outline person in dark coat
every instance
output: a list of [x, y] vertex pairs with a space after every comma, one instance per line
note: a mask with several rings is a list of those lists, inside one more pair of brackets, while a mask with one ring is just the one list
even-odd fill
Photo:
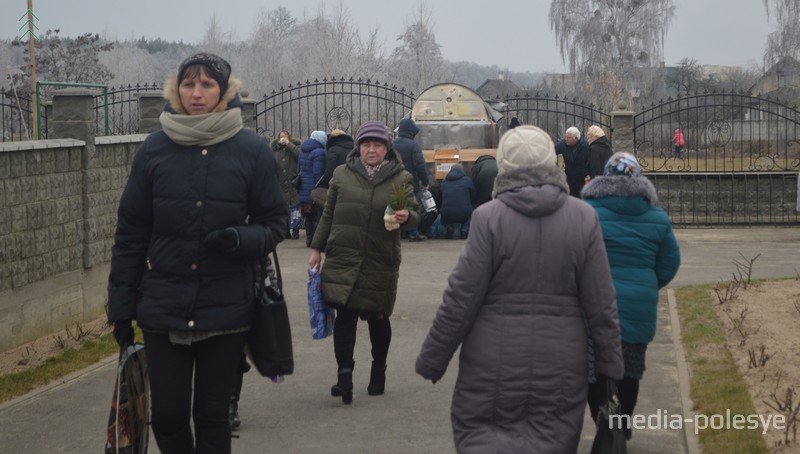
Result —
[[[388, 352], [392, 336], [390, 318], [395, 304], [401, 259], [400, 230], [387, 230], [385, 215], [399, 224], [401, 229], [415, 228], [419, 221], [418, 205], [413, 193], [412, 177], [405, 169], [392, 145], [392, 131], [381, 121], [367, 121], [358, 129], [356, 147], [349, 156], [345, 165], [337, 167], [332, 178], [322, 217], [312, 242], [309, 266], [321, 270], [321, 285], [325, 303], [336, 308], [333, 342], [337, 366], [337, 382], [331, 388], [331, 395], [342, 399], [345, 404], [352, 404], [353, 390], [354, 349], [359, 318], [368, 322], [372, 359], [368, 396], [384, 395]], [[406, 207], [388, 215], [384, 214], [390, 199], [395, 193], [395, 187], [404, 191]], [[322, 264], [322, 251], [326, 258]]]
[[456, 451], [460, 454], [507, 453], [576, 453], [584, 419], [588, 380], [587, 333], [584, 320], [588, 321], [596, 348], [596, 369], [599, 376], [622, 379], [623, 369], [615, 293], [597, 213], [583, 201], [569, 196], [565, 175], [556, 164], [554, 145], [548, 134], [535, 126], [523, 125], [503, 134], [497, 150], [498, 176], [495, 183], [495, 198], [474, 210], [470, 234], [449, 277], [443, 299], [416, 361], [416, 373], [436, 384], [442, 377], [460, 345], [458, 373], [451, 406], [451, 420]]
[[288, 211], [280, 188], [275, 157], [265, 139], [242, 127], [240, 83], [230, 76], [230, 65], [219, 56], [200, 52], [182, 61], [177, 76], [165, 81], [164, 96], [168, 102], [160, 118], [162, 129], [149, 135], [136, 152], [120, 201], [108, 283], [108, 321], [114, 325], [114, 336], [122, 349], [135, 342], [131, 320], [136, 320], [144, 335], [151, 395], [151, 424], [160, 452], [182, 453], [197, 452], [231, 453], [231, 428], [228, 421], [230, 392], [253, 315], [254, 263], [267, 255], [283, 239]]
[[[429, 185], [429, 179], [426, 165], [420, 145], [414, 140], [415, 136], [419, 133], [419, 129], [412, 118], [405, 118], [400, 121], [398, 128], [397, 137], [394, 141], [394, 149], [398, 152], [406, 170], [413, 176], [413, 182], [414, 192], [418, 202], [421, 202], [421, 194], [423, 189], [428, 189]], [[420, 234], [417, 229], [412, 229], [407, 232], [408, 238], [413, 241], [423, 241], [426, 239], [425, 235]]]
[[570, 196], [581, 198], [580, 192], [584, 185], [588, 171], [588, 152], [589, 144], [581, 138], [581, 134], [578, 128], [573, 126], [568, 128], [565, 132], [564, 138], [556, 144], [556, 154], [562, 155], [568, 184], [570, 188]]
[[[651, 182], [641, 174], [641, 168], [633, 155], [626, 153], [615, 153], [607, 163], [603, 175], [592, 180], [583, 189], [582, 196], [597, 212], [599, 217], [616, 293], [624, 362], [624, 377], [617, 385], [622, 414], [632, 416], [638, 398], [639, 384], [645, 369], [645, 357], [647, 346], [655, 337], [657, 318], [658, 292], [674, 278], [680, 266], [680, 251], [668, 215], [656, 205], [658, 200], [655, 188]], [[588, 401], [593, 418], [597, 413], [603, 397], [598, 397], [598, 384], [594, 383], [589, 386]], [[631, 427], [623, 427], [629, 439], [631, 434]]]
[[340, 129], [335, 129], [329, 134], [326, 144], [326, 162], [325, 171], [322, 177], [317, 184], [317, 187], [328, 188], [335, 168], [345, 163], [347, 155], [353, 151], [354, 147], [354, 143], [353, 138], [344, 131]]
[[587, 163], [587, 178], [585, 178], [586, 183], [592, 178], [603, 175], [604, 166], [613, 153], [610, 143], [601, 127], [592, 124], [587, 130], [586, 137], [589, 145]]
[[314, 203], [311, 198], [311, 192], [324, 175], [326, 163], [326, 154], [325, 147], [327, 140], [327, 135], [322, 131], [313, 131], [308, 139], [301, 144], [301, 152], [298, 161], [298, 171], [300, 178], [299, 198], [304, 219], [304, 227], [306, 234], [306, 244], [309, 248], [323, 207]]
[[292, 138], [291, 134], [287, 129], [282, 129], [279, 133], [278, 138], [272, 141], [270, 145], [275, 154], [278, 165], [281, 190], [290, 212], [290, 218], [287, 224], [287, 233], [285, 236], [292, 239], [299, 239], [299, 219], [302, 218], [300, 211], [299, 200], [297, 190], [291, 182], [292, 177], [297, 174], [297, 165], [300, 151], [299, 148], [301, 144], [299, 140]]
[[498, 173], [496, 160], [494, 156], [484, 155], [478, 158], [473, 165], [471, 173], [473, 182], [475, 186], [476, 192], [475, 201], [477, 207], [491, 200], [495, 179]]
[[463, 166], [459, 164], [454, 164], [442, 182], [436, 197], [436, 201], [440, 216], [441, 223], [446, 225], [446, 231], [445, 238], [452, 239], [455, 234], [455, 229], [458, 225], [460, 231], [458, 236], [462, 239], [467, 238], [471, 217], [475, 204], [476, 191], [471, 178], [465, 174]]

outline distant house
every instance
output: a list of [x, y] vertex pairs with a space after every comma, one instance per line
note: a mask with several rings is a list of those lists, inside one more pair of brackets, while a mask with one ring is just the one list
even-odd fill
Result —
[[796, 105], [800, 104], [800, 62], [792, 57], [787, 56], [782, 58], [761, 76], [751, 88], [750, 93], [754, 96], [758, 95], [767, 97], [783, 104], [792, 105]]
[[503, 99], [518, 94], [522, 95], [522, 89], [512, 81], [508, 79], [505, 74], [501, 72], [496, 79], [488, 79], [475, 90], [482, 99], [487, 100]]

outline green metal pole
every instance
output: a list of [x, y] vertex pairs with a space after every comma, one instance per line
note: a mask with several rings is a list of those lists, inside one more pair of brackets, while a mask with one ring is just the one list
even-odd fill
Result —
[[37, 129], [37, 139], [41, 141], [42, 137], [43, 129], [41, 123], [40, 98], [40, 94], [39, 90], [40, 82], [37, 81], [35, 90], [36, 94], [35, 105], [36, 112], [35, 113], [37, 121], [38, 128]]
[[107, 86], [103, 86], [104, 96], [104, 103], [105, 125], [105, 136], [109, 136], [109, 122], [108, 99], [108, 90]]

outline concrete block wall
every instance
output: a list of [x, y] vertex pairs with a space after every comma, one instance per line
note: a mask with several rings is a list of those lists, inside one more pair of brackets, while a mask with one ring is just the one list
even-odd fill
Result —
[[[119, 199], [126, 183], [135, 151], [148, 134], [95, 138], [94, 92], [79, 88], [69, 88], [56, 92], [49, 115], [49, 140], [0, 143], [0, 352], [73, 325], [93, 320], [103, 315], [107, 296], [107, 281]], [[159, 116], [165, 102], [158, 94], [142, 94], [139, 99], [141, 132], [150, 132], [160, 129]], [[244, 111], [245, 127], [253, 127], [254, 101], [248, 99]]]
[[71, 139], [0, 143], [0, 352], [62, 329], [67, 325], [93, 320], [103, 315], [111, 246], [116, 222], [116, 208], [127, 177], [134, 152], [146, 135], [92, 138], [95, 143], [88, 147], [84, 141]]

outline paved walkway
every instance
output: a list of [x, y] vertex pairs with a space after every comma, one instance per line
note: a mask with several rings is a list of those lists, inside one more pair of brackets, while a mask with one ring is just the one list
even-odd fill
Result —
[[[348, 407], [329, 395], [329, 388], [336, 378], [331, 339], [312, 340], [307, 323], [305, 284], [308, 253], [303, 240], [283, 242], [280, 253], [295, 342], [296, 372], [283, 383], [276, 385], [252, 372], [245, 376], [241, 414], [243, 425], [232, 445], [234, 453], [338, 453], [437, 454], [453, 452], [449, 415], [450, 402], [458, 365], [455, 358], [443, 380], [434, 386], [414, 374], [414, 362], [438, 306], [447, 277], [463, 243], [459, 240], [431, 240], [421, 243], [404, 242], [399, 296], [393, 321], [394, 336], [390, 352], [386, 395], [377, 397], [366, 396], [369, 369], [369, 345], [366, 324], [360, 324], [356, 350], [355, 391], [354, 403]], [[4, 453], [86, 453], [101, 452], [113, 385], [114, 357], [59, 382], [0, 405], [0, 451]], [[729, 279], [735, 268], [732, 261], [761, 254], [755, 264], [753, 278], [793, 276], [800, 270], [800, 229], [746, 229], [678, 230], [677, 235], [682, 248], [683, 266], [670, 288]], [[648, 415], [666, 411], [670, 414], [690, 415], [682, 350], [674, 341], [678, 327], [665, 290], [662, 294], [658, 334], [648, 350], [648, 368], [642, 384], [637, 413]], [[678, 430], [637, 430], [628, 446], [631, 453], [696, 453], [692, 428], [685, 432]], [[588, 453], [594, 430], [587, 416], [579, 453]], [[153, 442], [150, 452], [158, 452]]]

